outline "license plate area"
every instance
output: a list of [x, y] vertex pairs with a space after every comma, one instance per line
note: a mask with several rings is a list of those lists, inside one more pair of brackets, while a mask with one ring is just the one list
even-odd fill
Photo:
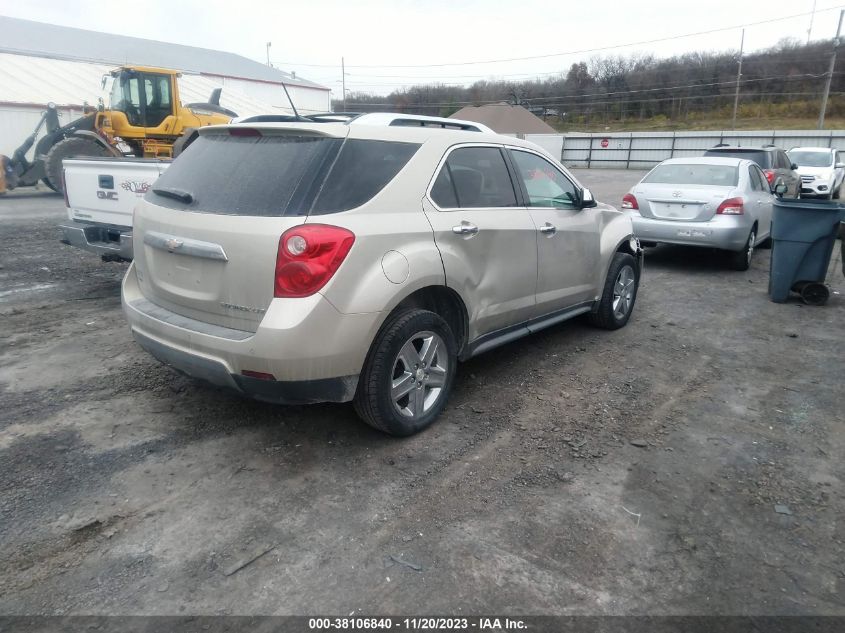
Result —
[[712, 235], [712, 231], [707, 229], [697, 229], [688, 228], [684, 229], [680, 229], [676, 232], [678, 237], [691, 238], [693, 239], [698, 238], [707, 238]]

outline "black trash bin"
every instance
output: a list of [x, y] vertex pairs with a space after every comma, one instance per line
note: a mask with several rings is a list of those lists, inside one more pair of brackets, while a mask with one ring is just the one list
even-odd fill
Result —
[[773, 204], [772, 233], [772, 249], [770, 267], [769, 294], [772, 301], [781, 303], [786, 301], [791, 291], [798, 292], [806, 303], [821, 305], [828, 299], [829, 292], [824, 283], [840, 221], [845, 220], [845, 207], [837, 201], [813, 200], [804, 199], [792, 200], [777, 199]]

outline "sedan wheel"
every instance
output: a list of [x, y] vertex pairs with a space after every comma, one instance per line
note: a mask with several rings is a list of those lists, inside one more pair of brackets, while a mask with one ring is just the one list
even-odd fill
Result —
[[752, 228], [745, 246], [742, 250], [731, 253], [730, 265], [734, 270], [743, 271], [748, 270], [750, 266], [755, 248], [756, 236], [756, 230]]

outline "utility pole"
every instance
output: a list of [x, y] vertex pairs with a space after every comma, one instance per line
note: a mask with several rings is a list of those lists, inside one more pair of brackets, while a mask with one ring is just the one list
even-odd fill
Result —
[[813, 25], [816, 8], [816, 0], [814, 0], [813, 4], [813, 8], [811, 14], [809, 26], [807, 33], [807, 44], [811, 43], [810, 42]]
[[841, 10], [833, 49], [831, 56], [822, 98], [820, 113], [818, 123], [818, 129], [824, 129], [824, 122], [833, 73], [837, 55], [838, 48], [840, 44], [840, 36], [843, 19], [843, 15], [845, 15], [845, 10]]
[[272, 66], [271, 62], [270, 61], [270, 48], [272, 44], [273, 43], [267, 41], [266, 46], [267, 66]]
[[734, 106], [733, 106], [732, 129], [735, 130], [737, 117], [740, 83], [742, 72], [742, 64], [744, 48], [744, 35], [745, 29], [742, 29], [741, 44], [740, 52], [738, 62], [738, 69], [736, 81]]
[[346, 73], [345, 72], [345, 62], [343, 57], [341, 58], [342, 78], [343, 105], [343, 112], [347, 111], [346, 95], [345, 80]]

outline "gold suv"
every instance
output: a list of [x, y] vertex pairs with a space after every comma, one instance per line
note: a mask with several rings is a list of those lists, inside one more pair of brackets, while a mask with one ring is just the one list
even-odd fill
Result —
[[135, 340], [156, 358], [186, 374], [258, 399], [281, 403], [352, 402], [364, 421], [390, 434], [406, 436], [428, 427], [443, 409], [453, 385], [457, 362], [583, 313], [600, 327], [614, 329], [626, 324], [634, 307], [643, 258], [628, 216], [595, 200], [559, 162], [532, 143], [496, 134], [481, 124], [438, 118], [375, 113], [360, 115], [319, 115], [292, 121], [246, 120], [233, 125], [202, 128], [199, 137], [158, 180], [135, 210], [134, 235], [135, 259], [123, 282], [122, 301]]

